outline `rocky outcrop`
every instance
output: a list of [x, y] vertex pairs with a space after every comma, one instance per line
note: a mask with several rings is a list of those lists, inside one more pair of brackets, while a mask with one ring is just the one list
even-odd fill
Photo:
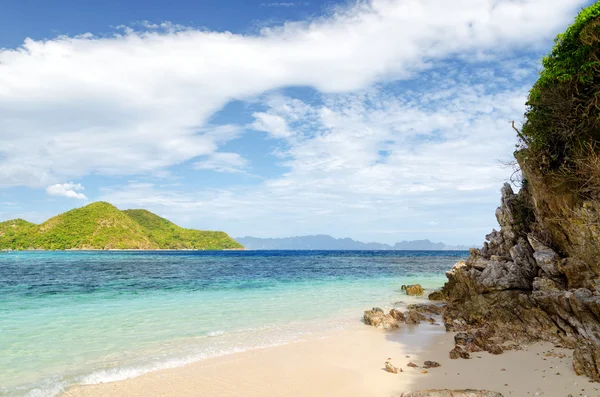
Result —
[[416, 304], [408, 306], [409, 310], [404, 313], [394, 307], [387, 315], [381, 308], [375, 307], [370, 310], [364, 311], [363, 320], [365, 324], [388, 330], [393, 330], [399, 328], [399, 323], [414, 324], [418, 324], [422, 321], [427, 321], [433, 324], [439, 325], [433, 317], [423, 315], [424, 312], [430, 315], [440, 315], [444, 310], [442, 306], [427, 304]]
[[[486, 241], [481, 249], [472, 249], [467, 260], [456, 264], [447, 274], [448, 282], [432, 298], [448, 300], [443, 316], [446, 328], [450, 331], [462, 332], [455, 337], [456, 347], [450, 354], [451, 358], [468, 357], [468, 353], [484, 350], [497, 355], [511, 346], [505, 347], [507, 341], [526, 342], [541, 340], [549, 341], [575, 350], [573, 364], [576, 372], [600, 382], [600, 281], [599, 275], [600, 257], [589, 254], [596, 247], [586, 249], [580, 236], [594, 234], [589, 229], [597, 226], [579, 222], [578, 228], [573, 225], [557, 229], [558, 221], [547, 217], [549, 199], [538, 190], [539, 185], [528, 183], [516, 195], [507, 183], [502, 189], [501, 205], [495, 213], [501, 228], [486, 236]], [[556, 206], [563, 205], [562, 211], [566, 214], [568, 205], [574, 214], [580, 210], [575, 201], [553, 197], [554, 212], [558, 211]], [[564, 243], [577, 242], [578, 248]], [[558, 241], [552, 236], [560, 235]]]
[[370, 310], [366, 310], [364, 313], [363, 319], [366, 324], [379, 328], [390, 330], [399, 328], [398, 321], [390, 314], [385, 314], [381, 308], [376, 307]]
[[444, 310], [444, 306], [442, 305], [426, 304], [420, 303], [418, 304], [412, 304], [408, 305], [409, 312], [410, 311], [414, 311], [425, 314], [432, 315], [441, 315]]
[[491, 391], [483, 390], [476, 390], [468, 389], [458, 390], [440, 389], [435, 390], [426, 390], [411, 392], [403, 393], [400, 397], [504, 397], [501, 393]]
[[412, 296], [420, 296], [424, 294], [424, 290], [420, 284], [416, 284], [414, 285], [403, 285], [401, 286], [401, 290], [405, 291], [407, 295]]

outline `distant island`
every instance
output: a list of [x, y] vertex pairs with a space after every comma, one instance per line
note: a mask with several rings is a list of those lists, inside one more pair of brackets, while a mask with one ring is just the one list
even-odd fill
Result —
[[467, 250], [471, 247], [461, 245], [457, 246], [453, 246], [442, 243], [434, 243], [429, 240], [401, 241], [392, 246], [392, 245], [381, 243], [366, 243], [354, 240], [350, 238], [343, 238], [337, 239], [328, 235], [313, 235], [309, 236], [304, 236], [281, 238], [268, 238], [246, 237], [236, 238], [237, 241], [248, 249], [261, 250]]
[[39, 225], [20, 219], [11, 220], [0, 223], [0, 250], [18, 250], [115, 249], [136, 249], [141, 250], [164, 249], [184, 249], [207, 250], [240, 249], [245, 248], [222, 231], [205, 231], [183, 228], [145, 209], [121, 210], [106, 202], [95, 202], [84, 207], [71, 210], [56, 216]]

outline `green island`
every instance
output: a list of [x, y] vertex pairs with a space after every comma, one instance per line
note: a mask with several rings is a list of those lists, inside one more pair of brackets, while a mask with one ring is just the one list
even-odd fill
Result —
[[243, 246], [221, 231], [206, 231], [183, 228], [149, 211], [141, 209], [121, 210], [106, 202], [96, 202], [86, 206], [71, 210], [51, 218], [39, 225], [20, 219], [9, 220], [0, 223], [0, 250], [63, 250], [72, 249], [89, 250], [128, 249], [146, 250], [161, 249], [219, 250], [228, 249], [243, 249]]

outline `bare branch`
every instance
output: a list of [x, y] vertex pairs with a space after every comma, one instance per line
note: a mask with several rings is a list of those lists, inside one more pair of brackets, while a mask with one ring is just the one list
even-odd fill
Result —
[[516, 132], [520, 139], [528, 145], [529, 145], [529, 141], [528, 140], [522, 133], [522, 132], [517, 129], [515, 125], [515, 121], [513, 119], [511, 123], [512, 125], [512, 127]]

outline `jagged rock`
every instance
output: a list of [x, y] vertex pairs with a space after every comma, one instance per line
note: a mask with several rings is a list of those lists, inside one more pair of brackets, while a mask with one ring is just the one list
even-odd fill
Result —
[[487, 345], [485, 350], [491, 354], [496, 355], [502, 354], [505, 351], [498, 345], [492, 344], [488, 344], [490, 345]]
[[410, 310], [404, 313], [405, 319], [405, 323], [408, 324], [420, 324], [421, 321], [426, 321], [427, 319], [424, 315], [420, 313], [415, 310]]
[[438, 362], [432, 361], [425, 361], [423, 367], [424, 368], [426, 369], [439, 367], [441, 366]]
[[400, 372], [403, 372], [402, 369], [398, 368], [393, 365], [388, 361], [386, 361], [385, 364], [385, 370], [388, 372], [396, 374]]
[[437, 390], [432, 389], [428, 390], [424, 390], [411, 392], [408, 392], [401, 394], [401, 397], [504, 397], [501, 393], [485, 390], [461, 389], [463, 390], [436, 389]]
[[419, 366], [411, 362], [410, 362], [406, 365], [409, 367], [416, 368], [420, 367]]
[[561, 259], [557, 253], [550, 248], [544, 245], [531, 236], [528, 236], [528, 240], [534, 251], [533, 256], [537, 264], [548, 276], [552, 278], [556, 278], [561, 276], [559, 269], [559, 264], [561, 261]]
[[[481, 249], [472, 249], [468, 260], [458, 263], [446, 273], [448, 281], [438, 295], [446, 297], [447, 303], [443, 314], [446, 330], [460, 332], [455, 339], [457, 345], [449, 354], [451, 358], [467, 358], [470, 352], [484, 350], [497, 355], [522, 343], [543, 340], [574, 349], [573, 365], [576, 372], [600, 381], [600, 272], [600, 262], [594, 246], [600, 246], [600, 228], [592, 233], [583, 227], [600, 224], [600, 205], [598, 205], [595, 224], [589, 219], [568, 223], [562, 222], [559, 229], [557, 218], [548, 218], [548, 198], [535, 191], [540, 185], [529, 183], [516, 195], [508, 185], [503, 186], [501, 205], [495, 213], [501, 228], [487, 236], [487, 241]], [[563, 211], [565, 218], [580, 210], [569, 207], [573, 200], [552, 201], [554, 212]], [[592, 216], [592, 210], [587, 208], [584, 216]], [[508, 341], [513, 342], [513, 347], [502, 345]], [[574, 249], [574, 241], [580, 242]], [[592, 240], [588, 243], [582, 236]]]
[[436, 291], [435, 291], [429, 294], [428, 299], [434, 301], [441, 301], [446, 300], [446, 297], [444, 293], [440, 290]]
[[469, 359], [471, 358], [469, 352], [468, 352], [461, 347], [459, 346], [455, 346], [455, 348], [450, 351], [449, 354], [449, 358], [452, 359]]
[[[456, 345], [463, 351], [471, 353], [475, 352], [486, 351], [492, 354], [502, 354], [504, 350], [502, 347], [493, 341], [493, 332], [486, 329], [479, 329], [472, 332], [465, 333], [465, 332], [456, 334], [454, 338]], [[502, 342], [501, 338], [498, 342]]]
[[371, 310], [365, 310], [363, 318], [365, 323], [372, 326], [389, 330], [396, 329], [400, 327], [396, 319], [389, 314], [385, 314], [381, 308], [376, 307]]
[[458, 333], [454, 336], [455, 344], [458, 345], [465, 346], [469, 344], [474, 343], [475, 338], [472, 334], [461, 332], [462, 333]]
[[575, 349], [573, 357], [573, 368], [577, 375], [586, 375], [594, 379], [599, 379], [600, 375], [598, 372], [598, 368], [600, 368], [600, 352], [596, 344], [590, 343], [582, 343]]
[[559, 291], [559, 287], [558, 286], [555, 282], [550, 279], [538, 277], [534, 279], [533, 286], [533, 291]]
[[443, 310], [443, 306], [436, 305], [430, 304], [410, 304], [407, 309], [416, 311], [420, 313], [425, 313], [435, 315], [441, 315]]
[[476, 343], [477, 339], [472, 333], [459, 333], [455, 335], [455, 344], [465, 351], [468, 352], [479, 352], [483, 350], [483, 348], [480, 344]]
[[396, 309], [392, 309], [389, 314], [397, 321], [404, 322], [405, 320], [405, 318], [404, 313]]
[[559, 270], [564, 274], [567, 280], [568, 288], [588, 288], [593, 289], [595, 286], [595, 282], [597, 279], [597, 275], [591, 270], [590, 266], [583, 261], [576, 258], [564, 258], [559, 266]]
[[418, 296], [423, 295], [424, 291], [421, 285], [420, 284], [416, 284], [412, 285], [402, 285], [400, 289], [406, 291], [406, 294], [409, 295], [414, 296]]

